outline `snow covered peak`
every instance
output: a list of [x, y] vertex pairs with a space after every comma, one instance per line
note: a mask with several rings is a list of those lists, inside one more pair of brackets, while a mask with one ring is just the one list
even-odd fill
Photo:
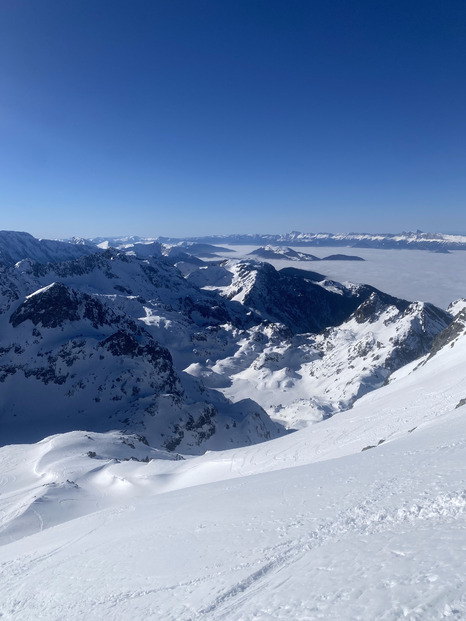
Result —
[[113, 311], [103, 306], [102, 302], [86, 294], [74, 291], [62, 283], [56, 282], [40, 289], [26, 297], [25, 301], [14, 311], [10, 318], [10, 322], [15, 328], [25, 321], [30, 320], [34, 325], [38, 325], [44, 328], [56, 328], [62, 326], [66, 322], [85, 320], [89, 320], [94, 327], [111, 324], [115, 322], [116, 317]]
[[452, 316], [456, 315], [464, 309], [466, 308], [466, 298], [462, 298], [452, 302], [448, 307], [447, 310]]
[[38, 240], [28, 233], [12, 231], [0, 231], [0, 262], [8, 266], [12, 266], [23, 259], [31, 259], [40, 263], [56, 262], [73, 259], [83, 256], [87, 256], [100, 251], [95, 245], [88, 243], [84, 244], [42, 239]]
[[295, 231], [283, 234], [240, 234], [183, 238], [160, 238], [167, 243], [176, 243], [189, 242], [217, 244], [272, 246], [325, 246], [362, 248], [405, 249], [419, 249], [437, 252], [447, 252], [451, 250], [466, 250], [466, 235], [452, 235], [437, 233], [425, 233], [419, 230], [414, 232], [390, 233], [381, 233], [377, 234], [348, 232], [344, 233], [304, 233]]
[[233, 272], [232, 284], [222, 289], [221, 294], [230, 300], [239, 302], [264, 320], [282, 323], [295, 333], [315, 333], [331, 326], [336, 326], [346, 320], [358, 309], [362, 321], [375, 312], [378, 305], [394, 305], [403, 311], [409, 303], [379, 291], [373, 287], [365, 285], [346, 286], [328, 281], [314, 282], [315, 275], [302, 270], [287, 269], [279, 272], [269, 264], [250, 260], [242, 262], [233, 262], [225, 266]]
[[251, 256], [255, 256], [264, 259], [286, 259], [294, 261], [317, 261], [321, 259], [311, 254], [296, 251], [288, 247], [267, 245], [257, 249], [249, 253]]

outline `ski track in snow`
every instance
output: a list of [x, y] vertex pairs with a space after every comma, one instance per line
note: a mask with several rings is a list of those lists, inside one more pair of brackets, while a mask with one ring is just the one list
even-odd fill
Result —
[[[375, 495], [371, 494], [371, 501], [366, 501], [348, 511], [340, 513], [334, 521], [322, 523], [308, 535], [298, 540], [275, 546], [270, 550], [264, 550], [264, 556], [271, 559], [261, 567], [222, 594], [209, 606], [201, 610], [188, 621], [194, 621], [212, 613], [213, 619], [235, 619], [235, 610], [238, 606], [237, 597], [245, 601], [254, 596], [249, 592], [268, 588], [262, 583], [270, 580], [270, 575], [279, 573], [283, 568], [291, 566], [308, 552], [315, 548], [337, 542], [346, 537], [360, 536], [379, 532], [390, 529], [405, 522], [414, 527], [417, 520], [455, 519], [464, 514], [466, 506], [466, 490], [454, 493], [444, 494], [423, 504], [417, 503], [389, 512], [385, 509], [375, 512], [371, 505], [385, 496], [388, 486], [382, 484]], [[302, 522], [307, 518], [301, 518]]]
[[[147, 504], [144, 500], [103, 510], [33, 536], [40, 546], [27, 547], [27, 538], [2, 548], [10, 556], [17, 544], [22, 552], [2, 564], [5, 599], [0, 609], [5, 619], [29, 619], [32, 610], [42, 611], [47, 619], [60, 619], [66, 607], [68, 620], [82, 618], [84, 611], [88, 619], [147, 618], [148, 613], [179, 621], [239, 619], [403, 619], [416, 620], [452, 618], [461, 619], [466, 612], [465, 586], [461, 579], [466, 547], [465, 532], [466, 494], [461, 463], [465, 453], [465, 440], [449, 438], [444, 424], [438, 441], [436, 428], [358, 455], [283, 471], [192, 488], [183, 509], [184, 490], [160, 496]], [[39, 596], [43, 574], [56, 583], [66, 582], [52, 609]], [[68, 597], [66, 589], [71, 577], [57, 575], [61, 564], [66, 572], [74, 570], [85, 586], [83, 601]], [[150, 556], [164, 539], [161, 562], [175, 569], [161, 572], [143, 555], [146, 545]], [[116, 533], [125, 533], [125, 523], [131, 535], [115, 545], [123, 550], [113, 552], [108, 547]], [[95, 582], [100, 567], [107, 565], [108, 579], [101, 584]], [[140, 563], [148, 584], [132, 579]], [[30, 593], [9, 597], [26, 583], [30, 585]], [[380, 590], [380, 597], [362, 601], [371, 589]], [[461, 416], [453, 420], [455, 430], [465, 429]], [[438, 546], [432, 557], [426, 538]], [[383, 612], [387, 597], [392, 597], [390, 607]], [[98, 560], [103, 548], [107, 557]], [[335, 580], [335, 571], [344, 575]], [[429, 441], [423, 445], [425, 432]]]

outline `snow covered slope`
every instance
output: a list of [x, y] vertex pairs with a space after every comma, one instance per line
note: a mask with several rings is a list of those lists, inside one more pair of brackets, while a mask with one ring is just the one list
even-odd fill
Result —
[[266, 260], [275, 259], [286, 259], [296, 261], [317, 261], [321, 259], [311, 254], [296, 251], [288, 247], [284, 247], [267, 245], [259, 248], [249, 253], [251, 256]]
[[433, 339], [448, 323], [447, 317], [432, 306], [420, 303], [398, 308], [395, 304], [382, 303], [376, 294], [372, 294], [347, 321], [318, 335], [304, 335], [292, 336], [277, 332], [269, 332], [269, 338], [258, 343], [245, 340], [240, 351], [231, 356], [204, 367], [196, 365], [187, 369], [190, 373], [204, 378], [205, 385], [216, 385], [218, 378], [227, 375], [231, 382], [223, 386], [223, 393], [233, 399], [249, 395], [264, 407], [271, 417], [282, 422], [289, 427], [298, 428], [327, 417], [352, 406], [354, 402], [368, 392], [383, 385], [392, 372], [427, 352]]
[[[466, 301], [453, 302], [446, 312], [426, 303], [409, 303], [366, 286], [344, 285], [296, 270], [281, 272], [255, 261], [198, 263], [181, 249], [169, 253], [156, 245], [138, 253], [109, 250], [68, 261], [45, 264], [28, 258], [0, 269], [0, 433], [5, 446], [0, 448], [0, 618], [9, 620], [156, 619], [184, 621], [311, 619], [409, 621], [466, 618], [466, 492], [463, 472], [466, 455]], [[284, 434], [260, 406], [276, 419], [301, 430]], [[173, 265], [179, 259], [187, 267], [183, 273]]]
[[173, 620], [269, 619], [407, 620], [411, 621], [466, 618], [466, 587], [463, 574], [466, 561], [466, 493], [464, 481], [466, 422], [464, 361], [466, 354], [465, 317], [460, 315], [439, 341], [435, 353], [398, 371], [389, 384], [359, 400], [353, 408], [309, 428], [263, 444], [183, 460], [175, 455], [154, 452], [135, 436], [75, 433], [51, 438], [32, 446], [11, 446], [0, 449], [3, 535], [0, 592], [0, 612], [5, 619], [121, 619], [154, 617]]
[[24, 232], [6, 231], [0, 231], [0, 264], [12, 266], [17, 262], [23, 259], [29, 258], [41, 263], [63, 261], [91, 255], [100, 251], [99, 248], [90, 242], [73, 238], [70, 242], [66, 242], [42, 239], [38, 240], [28, 233]]

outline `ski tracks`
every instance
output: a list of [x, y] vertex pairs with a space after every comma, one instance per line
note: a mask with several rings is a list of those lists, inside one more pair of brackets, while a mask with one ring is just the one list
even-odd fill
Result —
[[[314, 549], [340, 541], [346, 537], [365, 536], [391, 529], [402, 523], [413, 528], [421, 521], [455, 520], [466, 513], [466, 489], [444, 493], [430, 498], [426, 497], [411, 503], [389, 508], [382, 506], [376, 501], [363, 501], [351, 508], [341, 512], [334, 520], [324, 520], [316, 528], [306, 535], [295, 540], [290, 540], [264, 550], [263, 555], [267, 560], [260, 568], [253, 571], [247, 576], [220, 594], [208, 605], [199, 610], [185, 621], [195, 621], [199, 619], [242, 619], [238, 615], [241, 604], [251, 599], [251, 594], [261, 589], [266, 591], [266, 583], [283, 570], [291, 566]], [[385, 485], [379, 488], [379, 499], [387, 491]], [[297, 525], [295, 521], [282, 526], [287, 530]], [[303, 521], [315, 519], [308, 515]]]

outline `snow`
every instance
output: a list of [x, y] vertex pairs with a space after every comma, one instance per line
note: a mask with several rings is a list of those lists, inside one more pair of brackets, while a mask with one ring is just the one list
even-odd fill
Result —
[[54, 287], [57, 283], [53, 282], [51, 284], [41, 288], [26, 296], [25, 299], [27, 300], [33, 297], [43, 293], [49, 290]]
[[[466, 353], [464, 265], [466, 254], [456, 252], [446, 255], [400, 250], [381, 251], [356, 249], [366, 262], [332, 262], [327, 269], [348, 270], [349, 280], [366, 280], [394, 294], [409, 288], [412, 297], [430, 301], [454, 292], [444, 304], [453, 314], [462, 313], [436, 351], [387, 375], [377, 366], [383, 356], [391, 356], [396, 340], [409, 341], [411, 330], [427, 319], [419, 302], [402, 312], [389, 305], [360, 323], [354, 317], [321, 335], [294, 335], [278, 324], [240, 329], [229, 323], [205, 327], [180, 312], [182, 298], [192, 296], [202, 304], [212, 301], [179, 274], [157, 262], [111, 259], [94, 260], [95, 267], [76, 271], [46, 267], [36, 278], [27, 259], [8, 272], [2, 293], [4, 342], [9, 344], [4, 358], [35, 365], [40, 341], [31, 346], [32, 324], [13, 327], [8, 317], [24, 299], [47, 294], [52, 279], [108, 302], [125, 323], [140, 320], [151, 334], [170, 347], [190, 414], [199, 415], [198, 399], [225, 409], [224, 428], [215, 432], [210, 450], [195, 456], [153, 448], [142, 435], [104, 428], [56, 433], [34, 444], [11, 444], [0, 448], [0, 619], [99, 620], [157, 619], [183, 621], [255, 620], [416, 621], [466, 618], [466, 492], [464, 469], [466, 454]], [[17, 411], [3, 384], [7, 425], [31, 430], [39, 400], [44, 415], [41, 429], [52, 415], [68, 416], [59, 404], [60, 386], [34, 389], [34, 382], [12, 394], [24, 404]], [[189, 279], [209, 288], [229, 280], [222, 293], [241, 302], [256, 280], [253, 271], [240, 280], [235, 260], [193, 272]], [[251, 397], [300, 430], [255, 445], [232, 441], [231, 426], [257, 442], [260, 416]], [[49, 348], [82, 332], [90, 342], [96, 330], [79, 319], [50, 334], [41, 328]], [[173, 414], [172, 397], [162, 392], [158, 411], [144, 429], [154, 439]], [[84, 349], [75, 369], [91, 381]], [[119, 366], [108, 355], [98, 373], [110, 374]], [[434, 335], [441, 327], [434, 314], [429, 320]], [[82, 426], [94, 420], [83, 405]], [[140, 358], [136, 376], [144, 379], [146, 371]], [[176, 450], [187, 452], [188, 443], [180, 443]], [[354, 401], [366, 388], [377, 388]], [[325, 419], [325, 405], [335, 415]], [[147, 377], [153, 379], [153, 367], [147, 366]], [[236, 402], [228, 404], [221, 392]]]
[[452, 315], [456, 315], [464, 309], [466, 308], [466, 299], [462, 297], [462, 299], [455, 300], [451, 303], [447, 309]]
[[37, 239], [28, 233], [24, 232], [8, 231], [0, 231], [0, 263], [11, 266], [20, 261], [27, 258], [43, 263], [61, 261], [67, 260], [90, 255], [100, 251], [99, 248], [90, 242], [78, 241], [74, 238], [68, 242], [44, 239]]
[[[445, 309], [452, 301], [465, 296], [466, 288], [466, 251], [451, 251], [447, 254], [437, 253], [421, 250], [389, 249], [345, 248], [344, 254], [360, 256], [365, 261], [331, 261], [320, 264], [318, 270], [329, 278], [337, 281], [369, 284], [392, 295], [412, 301], [420, 300], [432, 303]], [[311, 253], [321, 258], [335, 253], [335, 247], [296, 246], [292, 248], [300, 252]], [[247, 257], [257, 246], [235, 246], [230, 247], [235, 251], [234, 258]], [[267, 259], [275, 268], [296, 267], [296, 261]], [[314, 271], [316, 268], [316, 262], [300, 262], [299, 268]], [[224, 255], [232, 259], [232, 254]]]
[[[0, 450], [2, 516], [4, 540], [1, 557], [0, 612], [5, 619], [130, 619], [155, 618], [179, 620], [372, 619], [464, 619], [466, 615], [466, 585], [463, 578], [466, 559], [466, 492], [463, 473], [466, 454], [466, 408], [456, 406], [466, 394], [464, 367], [466, 338], [462, 335], [423, 364], [415, 363], [397, 373], [391, 383], [359, 400], [353, 409], [309, 428], [257, 446], [207, 454], [185, 460], [171, 460], [136, 441], [135, 450], [118, 435], [74, 433], [49, 438], [35, 445], [8, 446]], [[150, 462], [116, 461], [132, 453], [139, 458], [149, 451]], [[90, 446], [95, 446], [96, 459], [86, 455]]]
[[[184, 371], [202, 379], [206, 386], [219, 389], [232, 401], [248, 397], [253, 399], [263, 407], [272, 418], [290, 428], [297, 429], [318, 421], [334, 413], [350, 407], [354, 401], [365, 393], [382, 385], [390, 373], [390, 360], [394, 360], [394, 348], [398, 342], [408, 343], [413, 339], [412, 332], [418, 330], [415, 324], [427, 323], [423, 314], [423, 303], [411, 304], [404, 313], [392, 306], [382, 309], [378, 316], [362, 322], [353, 317], [338, 327], [318, 335], [302, 334], [289, 338], [260, 326], [257, 330], [252, 329], [245, 337], [237, 341], [237, 347], [229, 356], [227, 352], [219, 354], [216, 360], [207, 361], [203, 364], [198, 362], [188, 366]], [[424, 326], [426, 336], [431, 331], [433, 336], [443, 328], [434, 321], [429, 320], [429, 326]], [[207, 346], [213, 358], [212, 346], [209, 342]]]
[[[120, 502], [2, 547], [2, 593], [0, 609], [5, 619], [99, 619], [158, 618], [178, 620], [199, 619], [441, 619], [447, 616], [460, 619], [466, 614], [466, 588], [464, 584], [466, 495], [461, 465], [465, 457], [465, 442], [452, 439], [464, 435], [464, 415], [388, 446], [341, 459], [224, 482], [207, 484], [147, 498], [137, 498], [123, 480], [113, 494], [120, 494]], [[63, 492], [62, 505], [71, 500]]]

